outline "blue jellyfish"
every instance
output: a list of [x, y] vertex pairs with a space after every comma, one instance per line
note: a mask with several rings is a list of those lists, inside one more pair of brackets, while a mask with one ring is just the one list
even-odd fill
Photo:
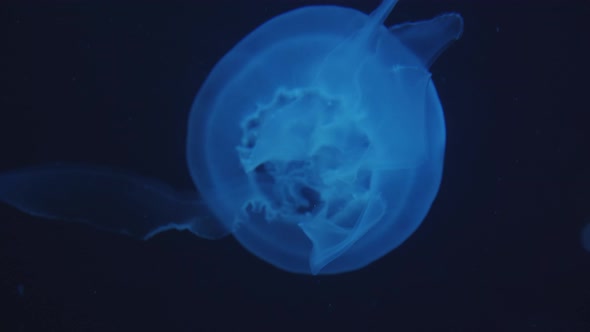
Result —
[[441, 181], [446, 137], [443, 110], [429, 71], [430, 64], [462, 33], [463, 21], [458, 13], [445, 14], [426, 21], [399, 24], [388, 28], [382, 25], [398, 0], [386, 0], [369, 15], [353, 9], [334, 6], [314, 6], [297, 9], [271, 19], [245, 37], [215, 65], [195, 99], [188, 121], [187, 158], [189, 171], [200, 195], [179, 193], [160, 182], [105, 167], [66, 165], [41, 166], [4, 173], [0, 177], [0, 200], [26, 213], [40, 217], [88, 223], [95, 227], [146, 239], [167, 229], [184, 229], [204, 238], [215, 239], [231, 234], [250, 252], [276, 267], [290, 272], [310, 274], [335, 274], [362, 268], [396, 248], [414, 232], [425, 217], [438, 191]]

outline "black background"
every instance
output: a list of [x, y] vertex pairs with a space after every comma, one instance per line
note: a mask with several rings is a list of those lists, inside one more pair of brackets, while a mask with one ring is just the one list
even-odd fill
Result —
[[[448, 141], [443, 183], [434, 205], [419, 230], [400, 247], [363, 270], [337, 276], [317, 277], [290, 274], [276, 269], [249, 254], [231, 238], [208, 242], [183, 232], [169, 232], [143, 242], [77, 225], [46, 221], [26, 216], [7, 206], [0, 206], [0, 317], [0, 331], [538, 331], [590, 331], [590, 253], [583, 251], [580, 236], [583, 226], [590, 223], [590, 154], [589, 79], [590, 5], [587, 1], [471, 1], [401, 0], [386, 24], [424, 19], [446, 11], [459, 11], [465, 18], [464, 37], [445, 52], [431, 68], [447, 119]], [[271, 17], [306, 4], [338, 4], [369, 12], [378, 5], [379, 0], [303, 1], [196, 1], [188, 2], [3, 2], [0, 6], [0, 171], [52, 161], [85, 162], [116, 166], [163, 180], [182, 190], [191, 188], [184, 157], [187, 114], [196, 92], [215, 62], [246, 34]]]

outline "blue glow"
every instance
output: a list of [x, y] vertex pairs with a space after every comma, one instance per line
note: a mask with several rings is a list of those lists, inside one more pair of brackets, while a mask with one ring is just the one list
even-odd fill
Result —
[[[304, 7], [273, 18], [249, 34], [218, 62], [197, 95], [188, 122], [187, 153], [189, 171], [205, 202], [180, 195], [164, 185], [130, 174], [92, 167], [43, 167], [0, 175], [0, 199], [28, 213], [44, 217], [86, 222], [100, 228], [146, 238], [168, 229], [187, 229], [200, 236], [213, 239], [230, 233], [249, 251], [278, 268], [297, 273], [330, 274], [356, 270], [378, 259], [401, 244], [415, 231], [425, 217], [438, 191], [442, 175], [446, 135], [443, 111], [428, 68], [449, 44], [460, 37], [464, 23], [458, 14], [445, 14], [431, 20], [386, 27], [382, 24], [396, 4], [397, 0], [386, 0], [370, 16], [353, 9], [333, 6]], [[101, 213], [95, 213], [99, 201]]]
[[581, 241], [583, 249], [590, 253], [590, 222], [583, 227], [581, 234]]

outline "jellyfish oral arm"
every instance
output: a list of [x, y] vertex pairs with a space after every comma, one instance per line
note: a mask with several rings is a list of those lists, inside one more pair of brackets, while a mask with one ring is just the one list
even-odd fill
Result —
[[0, 201], [10, 205], [25, 213], [47, 219], [56, 219], [87, 224], [93, 227], [142, 239], [148, 239], [156, 234], [170, 229], [187, 230], [201, 237], [212, 239], [223, 237], [228, 233], [211, 215], [202, 201], [198, 201], [195, 194], [181, 194], [163, 183], [136, 175], [104, 167], [72, 165], [48, 165], [23, 169], [0, 174]]

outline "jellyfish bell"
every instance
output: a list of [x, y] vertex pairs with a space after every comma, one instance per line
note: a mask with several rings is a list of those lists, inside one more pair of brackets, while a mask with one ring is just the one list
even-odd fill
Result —
[[407, 23], [387, 28], [382, 24], [397, 1], [384, 1], [370, 16], [352, 9], [333, 6], [304, 7], [273, 18], [249, 34], [216, 64], [196, 98], [190, 115], [187, 143], [187, 156], [191, 175], [211, 210], [242, 244], [257, 256], [285, 270], [302, 273], [339, 273], [363, 267], [400, 245], [421, 223], [437, 193], [441, 178], [445, 141], [443, 112], [428, 67], [447, 46], [462, 34], [462, 18], [457, 14], [445, 14], [428, 21]]

